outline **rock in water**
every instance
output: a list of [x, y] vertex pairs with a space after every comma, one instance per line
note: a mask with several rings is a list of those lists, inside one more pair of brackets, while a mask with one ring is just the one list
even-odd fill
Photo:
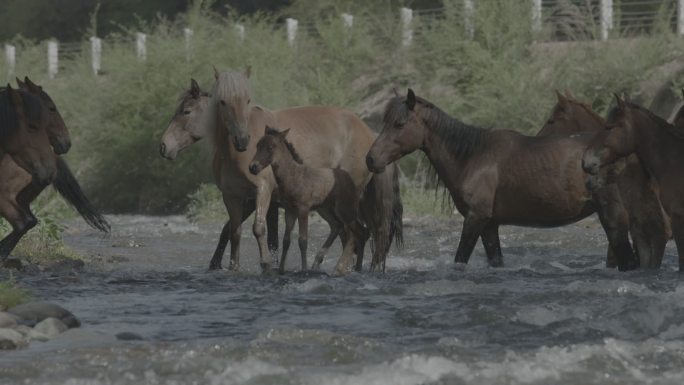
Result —
[[14, 328], [18, 323], [18, 317], [12, 314], [5, 312], [0, 312], [0, 328]]
[[51, 318], [47, 318], [36, 325], [32, 331], [28, 335], [29, 338], [32, 338], [32, 333], [39, 333], [49, 339], [51, 339], [64, 332], [69, 329], [63, 322], [58, 319], [50, 317]]
[[[23, 335], [15, 330], [7, 328], [0, 328], [0, 341], [9, 341], [14, 346], [13, 349], [24, 344]], [[6, 343], [1, 343], [2, 345], [11, 346], [9, 343], [5, 342]]]
[[122, 332], [115, 335], [115, 337], [119, 340], [126, 341], [143, 340], [145, 339], [141, 336], [135, 333], [129, 332]]
[[55, 318], [60, 321], [69, 328], [77, 327], [80, 326], [80, 322], [72, 313], [58, 305], [47, 302], [31, 302], [19, 305], [8, 310], [8, 313], [14, 314], [20, 318], [20, 323], [26, 325], [33, 326], [50, 317]]

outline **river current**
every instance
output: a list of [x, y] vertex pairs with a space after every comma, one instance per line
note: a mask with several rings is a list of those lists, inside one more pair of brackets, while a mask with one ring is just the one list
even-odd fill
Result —
[[[465, 272], [454, 268], [453, 259], [462, 222], [454, 218], [406, 221], [404, 249], [392, 249], [385, 273], [352, 273], [340, 279], [317, 273], [294, 273], [300, 260], [296, 240], [291, 248], [286, 276], [259, 276], [256, 245], [248, 225], [243, 229], [241, 273], [206, 270], [222, 224], [191, 224], [183, 217], [112, 216], [113, 234], [105, 238], [75, 222], [64, 237], [67, 244], [86, 257], [86, 267], [79, 271], [63, 270], [13, 274], [37, 299], [53, 301], [72, 311], [84, 325], [48, 342], [34, 342], [23, 350], [0, 353], [0, 384], [20, 384], [468, 384], [684, 384], [684, 278], [677, 271], [674, 243], [669, 243], [662, 270], [622, 273], [604, 268], [606, 240], [596, 220], [591, 218], [570, 226], [544, 230], [515, 227], [501, 228], [505, 268], [489, 268], [479, 243]], [[326, 227], [315, 220], [309, 235], [310, 262], [326, 234]], [[324, 271], [331, 271], [341, 249], [336, 244], [323, 264]], [[124, 332], [133, 333], [142, 340], [120, 340], [114, 336]]]

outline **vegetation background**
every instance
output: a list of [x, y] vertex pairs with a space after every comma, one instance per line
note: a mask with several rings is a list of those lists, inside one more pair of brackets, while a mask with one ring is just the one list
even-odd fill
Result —
[[[650, 80], [662, 77], [663, 68], [678, 68], [684, 47], [684, 38], [675, 34], [671, 21], [676, 14], [676, 1], [648, 2], [636, 6], [658, 11], [658, 22], [646, 28], [616, 28], [608, 42], [598, 42], [597, 1], [557, 0], [557, 7], [545, 7], [544, 20], [560, 14], [538, 31], [531, 29], [532, 0], [477, 0], [473, 17], [474, 35], [467, 33], [462, 0], [399, 1], [267, 0], [252, 1], [124, 0], [95, 1], [73, 0], [7, 0], [0, 3], [0, 38], [17, 46], [16, 76], [28, 76], [45, 87], [57, 104], [72, 133], [74, 146], [66, 158], [91, 199], [105, 212], [163, 214], [184, 212], [190, 203], [194, 212], [220, 210], [210, 173], [210, 149], [196, 144], [172, 163], [158, 156], [158, 142], [177, 104], [179, 95], [195, 77], [205, 89], [210, 87], [213, 64], [220, 69], [253, 67], [253, 101], [272, 109], [303, 104], [327, 104], [343, 106], [364, 115], [376, 131], [380, 129], [376, 115], [394, 86], [403, 93], [408, 86], [459, 119], [484, 127], [509, 128], [533, 135], [542, 125], [555, 101], [553, 91], [568, 89], [604, 114], [615, 92], [628, 92], [648, 104], [652, 95], [644, 92]], [[430, 187], [426, 164], [418, 154], [401, 161], [408, 209], [427, 210], [421, 189]], [[46, 41], [49, 37], [80, 44], [81, 49], [61, 55], [59, 73], [55, 79], [47, 78]], [[400, 5], [415, 9], [413, 43], [405, 48], [401, 43]], [[103, 37], [102, 72], [95, 76], [90, 66], [89, 36]], [[283, 23], [285, 16], [300, 19], [300, 30], [294, 47], [288, 46]], [[134, 32], [147, 33], [147, 58], [144, 62], [135, 57]], [[684, 81], [680, 71], [668, 71], [666, 86], [675, 91]], [[347, 11], [355, 16], [353, 28], [345, 28], [339, 14]], [[3, 57], [0, 61], [0, 80], [13, 81]], [[187, 26], [195, 32], [188, 53], [182, 30]], [[246, 39], [241, 42], [233, 25], [238, 22], [246, 27]], [[616, 1], [616, 25], [620, 25], [620, 5], [629, 1]]]

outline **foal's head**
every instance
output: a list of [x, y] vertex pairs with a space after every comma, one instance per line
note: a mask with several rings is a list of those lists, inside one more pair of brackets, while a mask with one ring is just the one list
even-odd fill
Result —
[[422, 147], [424, 142], [426, 127], [420, 116], [420, 109], [425, 107], [421, 104], [418, 104], [416, 96], [413, 90], [409, 89], [406, 97], [395, 97], [388, 102], [383, 119], [383, 129], [372, 145], [367, 155], [366, 160], [368, 169], [373, 172], [382, 172], [386, 165]]
[[636, 128], [637, 120], [643, 112], [637, 107], [626, 102], [615, 93], [616, 102], [616, 106], [609, 112], [605, 127], [609, 130], [607, 136], [597, 135], [597, 141], [590, 146], [585, 153], [583, 159], [583, 168], [592, 175], [596, 175], [602, 165], [612, 162], [619, 158], [627, 156], [635, 151], [637, 142], [636, 133]]
[[55, 156], [48, 137], [47, 128], [49, 120], [47, 110], [43, 108], [38, 97], [24, 91], [15, 90], [8, 84], [0, 99], [0, 140], [2, 144], [2, 149], [10, 155], [17, 164], [31, 174], [38, 183], [45, 184], [50, 183], [56, 172]]
[[68, 152], [71, 146], [71, 142], [69, 133], [63, 119], [51, 97], [45, 92], [41, 86], [35, 84], [26, 76], [23, 82], [17, 78], [16, 80], [20, 90], [27, 91], [37, 96], [41, 101], [43, 108], [47, 110], [49, 120], [47, 130], [49, 138], [55, 153], [60, 154], [64, 154]]
[[301, 164], [302, 160], [294, 149], [291, 143], [287, 141], [286, 137], [290, 130], [289, 128], [283, 131], [280, 131], [267, 125], [265, 135], [261, 138], [257, 144], [257, 149], [249, 168], [250, 172], [254, 175], [258, 174], [264, 169], [276, 161], [282, 156], [290, 157], [296, 162]]
[[571, 134], [584, 131], [598, 131], [604, 129], [604, 120], [587, 105], [574, 99], [568, 91], [564, 95], [556, 90], [557, 102], [553, 109], [549, 118], [537, 135], [541, 136], [555, 134]]
[[170, 160], [175, 159], [179, 152], [204, 137], [206, 132], [202, 123], [202, 118], [210, 97], [208, 93], [202, 91], [195, 80], [191, 78], [191, 84], [190, 89], [184, 92], [181, 97], [181, 101], [174, 114], [162, 138], [159, 149], [161, 156]]

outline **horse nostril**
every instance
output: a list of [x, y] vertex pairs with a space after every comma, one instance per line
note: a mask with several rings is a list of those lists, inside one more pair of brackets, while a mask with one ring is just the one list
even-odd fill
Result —
[[374, 161], [373, 157], [371, 155], [367, 155], [366, 158], [366, 163], [369, 170], [371, 170], [373, 169]]
[[165, 156], [166, 148], [165, 144], [164, 143], [160, 143], [159, 150], [161, 156]]
[[249, 167], [250, 172], [254, 175], [256, 175], [258, 170], [256, 164], [251, 164]]

